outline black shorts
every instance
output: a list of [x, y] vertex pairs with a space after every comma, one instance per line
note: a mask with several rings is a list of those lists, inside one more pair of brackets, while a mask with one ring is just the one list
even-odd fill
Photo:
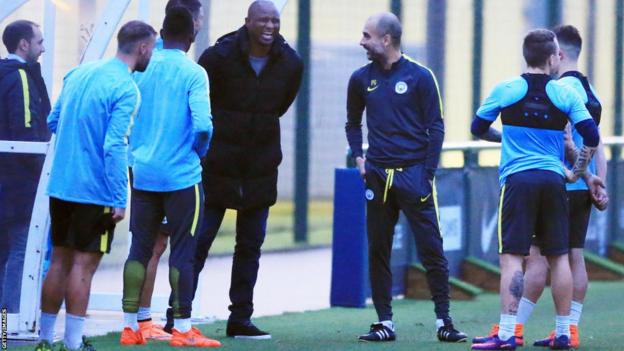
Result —
[[528, 255], [534, 236], [540, 247], [543, 255], [548, 256], [556, 256], [568, 253], [569, 249], [568, 234], [568, 202], [564, 178], [556, 172], [541, 170], [529, 170], [512, 174], [506, 178], [506, 182], [501, 191], [499, 207], [499, 222], [498, 229], [499, 253], [506, 253], [520, 255]]
[[[170, 236], [173, 230], [171, 226], [168, 222], [166, 217], [163, 217], [162, 223], [159, 229], [159, 234], [162, 234], [166, 236]], [[133, 174], [132, 167], [129, 167], [129, 180], [131, 192], [131, 195], [134, 190], [133, 185]]]
[[584, 248], [585, 242], [592, 206], [590, 194], [588, 190], [576, 190], [574, 191], [568, 191], [569, 205], [569, 248]]
[[109, 253], [114, 234], [115, 224], [112, 218], [112, 208], [106, 206], [76, 203], [62, 200], [56, 198], [50, 197], [51, 232], [53, 246], [57, 246], [71, 248], [83, 252], [88, 252]]

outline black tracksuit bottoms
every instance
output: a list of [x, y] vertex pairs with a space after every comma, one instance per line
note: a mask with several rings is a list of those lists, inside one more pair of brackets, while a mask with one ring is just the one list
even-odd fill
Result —
[[448, 264], [443, 251], [443, 240], [440, 232], [435, 187], [426, 179], [424, 164], [419, 164], [401, 168], [388, 168], [378, 167], [367, 161], [366, 167], [367, 226], [369, 254], [369, 269], [373, 302], [380, 321], [392, 319], [392, 277], [390, 262], [394, 230], [399, 216], [399, 211], [403, 211], [414, 235], [418, 256], [426, 271], [427, 280], [435, 306], [435, 312], [438, 319], [449, 319], [449, 277]]

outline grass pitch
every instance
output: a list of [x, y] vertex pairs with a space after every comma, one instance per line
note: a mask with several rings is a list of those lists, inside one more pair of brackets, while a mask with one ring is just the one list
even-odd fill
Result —
[[[401, 300], [394, 303], [395, 321], [397, 328], [397, 341], [382, 343], [361, 343], [356, 340], [357, 335], [366, 331], [375, 314], [373, 308], [359, 309], [336, 308], [325, 310], [300, 313], [290, 313], [278, 316], [254, 319], [258, 326], [273, 333], [273, 340], [263, 341], [235, 340], [225, 337], [225, 321], [198, 327], [210, 337], [219, 339], [223, 344], [222, 350], [261, 350], [292, 351], [367, 350], [441, 350], [468, 350], [471, 343], [451, 344], [442, 344], [435, 339], [432, 303], [428, 301]], [[624, 290], [624, 282], [591, 282], [580, 326], [581, 350], [602, 350], [619, 351], [624, 350], [624, 332], [622, 320], [624, 309], [621, 303]], [[452, 313], [457, 327], [469, 334], [470, 337], [487, 333], [492, 323], [498, 320], [498, 296], [493, 294], [484, 294], [474, 301], [462, 301], [452, 302]], [[525, 327], [525, 339], [530, 346], [533, 340], [544, 337], [554, 328], [554, 311], [548, 289]], [[105, 336], [93, 338], [92, 342], [98, 351], [121, 350], [176, 350], [162, 342], [153, 342], [146, 346], [122, 347], [118, 345], [119, 333], [112, 333]], [[546, 350], [543, 348], [526, 346], [517, 350]], [[33, 350], [33, 346], [16, 348], [14, 350]]]

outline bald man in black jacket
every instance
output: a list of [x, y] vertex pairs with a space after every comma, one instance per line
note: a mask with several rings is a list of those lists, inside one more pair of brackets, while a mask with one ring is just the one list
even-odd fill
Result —
[[265, 237], [269, 207], [276, 203], [278, 167], [282, 159], [279, 118], [286, 112], [298, 93], [303, 71], [303, 62], [279, 33], [280, 15], [274, 4], [266, 0], [257, 0], [250, 5], [244, 27], [222, 37], [201, 55], [198, 63], [207, 70], [210, 83], [210, 97], [213, 116], [214, 133], [208, 153], [203, 162], [203, 181], [205, 192], [205, 213], [195, 258], [195, 287], [211, 245], [219, 229], [226, 209], [237, 210], [236, 239], [230, 290], [231, 310], [226, 333], [231, 337], [253, 339], [268, 339], [272, 336], [256, 327], [250, 322], [253, 311], [253, 291], [257, 277], [261, 247]]

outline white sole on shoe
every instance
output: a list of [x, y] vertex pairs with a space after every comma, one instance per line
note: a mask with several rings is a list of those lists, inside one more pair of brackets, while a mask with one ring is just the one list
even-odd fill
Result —
[[251, 336], [240, 335], [237, 335], [233, 336], [235, 339], [252, 340], [268, 340], [272, 338], [272, 336], [270, 335]]

